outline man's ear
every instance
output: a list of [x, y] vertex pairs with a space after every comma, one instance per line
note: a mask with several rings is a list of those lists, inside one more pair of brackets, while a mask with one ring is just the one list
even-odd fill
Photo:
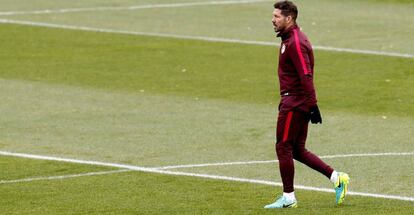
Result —
[[290, 23], [293, 19], [291, 18], [293, 17], [289, 15], [289, 16], [286, 17], [287, 24], [288, 23]]

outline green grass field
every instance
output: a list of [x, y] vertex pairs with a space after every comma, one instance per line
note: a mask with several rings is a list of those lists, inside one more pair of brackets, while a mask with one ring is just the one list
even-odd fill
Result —
[[[299, 22], [315, 47], [315, 79], [318, 101], [324, 120], [322, 125], [311, 125], [307, 146], [336, 169], [348, 172], [351, 177], [350, 194], [342, 207], [335, 206], [333, 193], [325, 192], [332, 186], [326, 178], [296, 162], [295, 184], [302, 188], [296, 190], [300, 208], [291, 210], [263, 210], [263, 206], [281, 194], [281, 188], [253, 181], [281, 182], [274, 152], [274, 134], [279, 96], [276, 72], [279, 38], [275, 39], [271, 23], [272, 1], [225, 4], [157, 7], [156, 5], [209, 1], [189, 0], [56, 1], [44, 0], [33, 2], [4, 0], [0, 2], [0, 35], [2, 39], [0, 74], [0, 214], [319, 214], [411, 214], [414, 209], [414, 78], [414, 29], [410, 27], [414, 18], [414, 5], [412, 1], [367, 0], [363, 1], [298, 0]], [[105, 163], [95, 165], [11, 156], [4, 152], [20, 153]], [[172, 167], [163, 172], [162, 167], [213, 163], [264, 161], [270, 162]], [[245, 41], [274, 42], [275, 46], [224, 42], [225, 38]], [[110, 30], [114, 33], [68, 29], [68, 26]], [[89, 8], [83, 11], [61, 12], [56, 10], [70, 8]], [[349, 52], [321, 50], [327, 48], [353, 49]], [[206, 37], [221, 38], [221, 42], [204, 41]], [[57, 28], [37, 26], [46, 24], [61, 25]], [[358, 50], [372, 51], [378, 54], [361, 54]], [[153, 8], [124, 9], [129, 6], [149, 7]], [[116, 164], [128, 165], [133, 168], [118, 168]], [[390, 56], [386, 53], [406, 55], [410, 57]], [[147, 167], [150, 171], [133, 171]], [[49, 9], [53, 11], [32, 13]]]

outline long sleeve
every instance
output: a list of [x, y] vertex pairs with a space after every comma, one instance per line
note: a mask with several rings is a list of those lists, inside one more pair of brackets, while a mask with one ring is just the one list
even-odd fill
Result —
[[289, 52], [290, 57], [299, 76], [304, 93], [307, 98], [306, 102], [309, 106], [313, 106], [317, 103], [315, 90], [313, 82], [313, 55], [311, 46], [309, 42], [305, 38], [301, 38], [298, 34], [296, 28], [293, 32], [293, 43], [291, 49]]

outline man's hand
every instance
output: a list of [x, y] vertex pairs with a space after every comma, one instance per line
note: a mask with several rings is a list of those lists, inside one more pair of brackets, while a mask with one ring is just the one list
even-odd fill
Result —
[[312, 124], [316, 124], [321, 123], [322, 125], [322, 119], [319, 109], [317, 105], [316, 105], [310, 108], [310, 119]]

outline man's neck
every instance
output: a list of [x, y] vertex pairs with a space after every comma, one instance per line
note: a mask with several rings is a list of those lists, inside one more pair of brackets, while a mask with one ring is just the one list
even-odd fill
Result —
[[287, 32], [288, 32], [293, 28], [294, 28], [295, 25], [296, 27], [296, 23], [290, 23], [289, 25], [285, 27], [283, 31], [279, 32], [277, 35], [277, 37], [282, 37], [282, 40], [286, 38], [287, 34]]
[[296, 23], [292, 22], [287, 26], [286, 27], [284, 31], [286, 32], [290, 30], [292, 28], [293, 28], [294, 25], [295, 27]]

